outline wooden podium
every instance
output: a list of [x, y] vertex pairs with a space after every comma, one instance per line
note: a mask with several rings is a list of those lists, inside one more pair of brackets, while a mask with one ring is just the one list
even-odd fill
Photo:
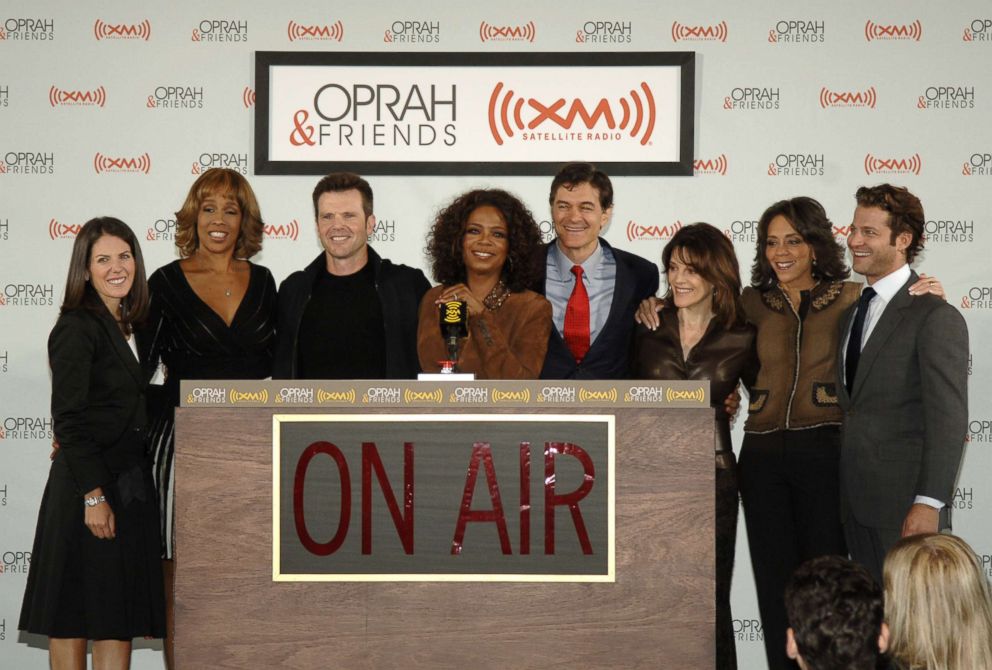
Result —
[[[669, 382], [631, 382], [303, 383], [268, 381], [264, 382], [183, 382], [183, 406], [177, 410], [176, 469], [176, 659], [179, 668], [584, 668], [714, 668], [714, 512], [713, 417], [705, 384]], [[491, 415], [496, 423], [502, 415], [610, 416], [615, 430], [615, 571], [612, 581], [390, 581], [276, 582], [273, 577], [273, 415], [326, 414]], [[490, 402], [468, 406], [455, 402], [458, 388], [485, 389]], [[398, 402], [372, 406], [373, 388], [399, 389]]]

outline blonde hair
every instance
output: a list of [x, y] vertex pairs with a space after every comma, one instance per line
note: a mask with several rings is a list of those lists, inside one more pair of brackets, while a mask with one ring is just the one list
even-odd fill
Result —
[[885, 617], [891, 632], [889, 651], [894, 661], [904, 670], [992, 670], [992, 596], [989, 583], [974, 552], [967, 543], [955, 536], [946, 534], [922, 534], [901, 539], [887, 556], [884, 565]]

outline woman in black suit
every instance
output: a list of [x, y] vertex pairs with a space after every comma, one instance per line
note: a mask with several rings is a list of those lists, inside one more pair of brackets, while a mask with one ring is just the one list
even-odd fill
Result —
[[732, 245], [724, 234], [709, 224], [697, 223], [680, 229], [663, 250], [662, 261], [668, 284], [668, 293], [658, 304], [660, 310], [655, 316], [652, 302], [640, 312], [642, 325], [637, 327], [631, 361], [633, 376], [638, 379], [709, 380], [715, 427], [716, 667], [724, 670], [737, 668], [730, 600], [738, 514], [738, 492], [735, 456], [731, 446], [730, 415], [724, 410], [724, 399], [733, 392], [741, 379], [747, 386], [752, 383], [757, 370], [754, 327], [745, 323], [737, 258]]
[[145, 451], [146, 414], [144, 392], [148, 381], [137, 358], [133, 331], [147, 310], [148, 292], [140, 249], [131, 228], [115, 218], [98, 218], [85, 223], [73, 246], [62, 311], [48, 341], [52, 380], [52, 416], [59, 449], [55, 453], [42, 500], [19, 629], [48, 636], [51, 668], [85, 668], [87, 640], [93, 640], [94, 668], [125, 668], [129, 666], [132, 637], [163, 637], [165, 629], [156, 499]]

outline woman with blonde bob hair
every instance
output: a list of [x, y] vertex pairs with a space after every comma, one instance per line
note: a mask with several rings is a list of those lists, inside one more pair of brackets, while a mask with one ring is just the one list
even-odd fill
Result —
[[989, 584], [975, 553], [963, 539], [947, 534], [921, 534], [904, 538], [896, 544], [887, 556], [884, 565], [885, 618], [891, 632], [889, 651], [896, 667], [904, 670], [992, 670], [992, 596]]

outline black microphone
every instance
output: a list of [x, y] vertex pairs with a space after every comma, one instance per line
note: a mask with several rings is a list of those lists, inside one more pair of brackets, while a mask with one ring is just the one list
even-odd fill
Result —
[[466, 301], [453, 300], [439, 304], [439, 323], [441, 332], [447, 343], [448, 359], [453, 365], [457, 363], [459, 348], [459, 339], [467, 337], [468, 333], [467, 328], [468, 310]]

